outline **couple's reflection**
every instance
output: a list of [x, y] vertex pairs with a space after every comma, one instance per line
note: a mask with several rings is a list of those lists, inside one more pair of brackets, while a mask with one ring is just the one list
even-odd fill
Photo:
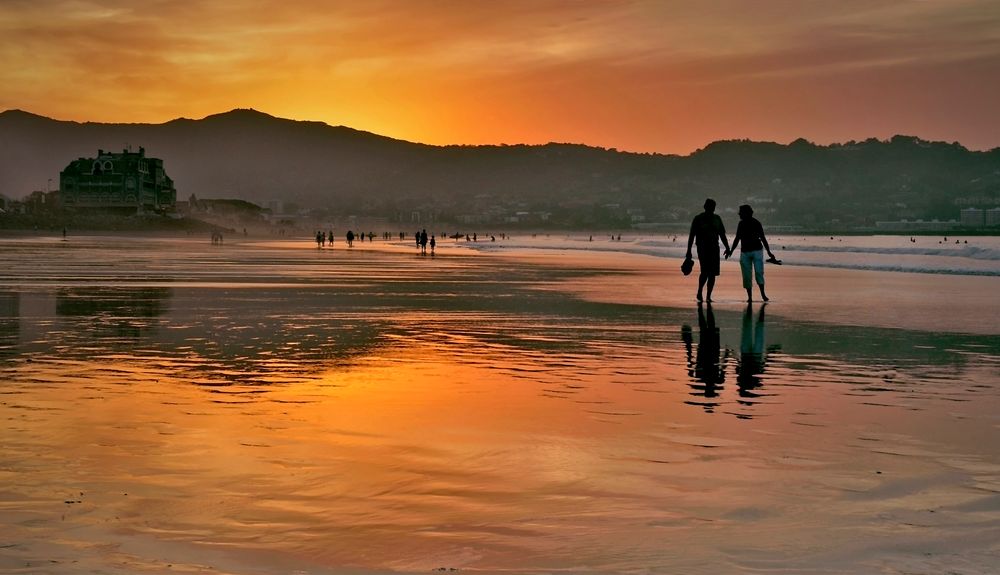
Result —
[[[686, 401], [686, 403], [703, 407], [706, 412], [714, 412], [721, 402], [720, 398], [725, 382], [727, 367], [733, 355], [730, 349], [722, 345], [721, 333], [711, 304], [698, 304], [698, 340], [696, 346], [691, 328], [685, 325], [681, 331], [687, 354], [687, 365], [692, 397], [699, 398]], [[752, 404], [760, 395], [757, 390], [761, 387], [761, 377], [766, 365], [765, 330], [765, 304], [761, 306], [755, 319], [752, 304], [748, 304], [743, 312], [739, 355], [735, 369], [740, 404]]]
[[764, 372], [766, 360], [765, 339], [765, 304], [761, 305], [755, 322], [753, 315], [752, 304], [747, 304], [743, 315], [742, 322], [740, 352], [740, 359], [736, 367], [738, 392], [741, 399], [739, 403], [748, 404], [754, 403], [753, 399], [761, 396], [755, 391], [762, 386], [760, 375]]
[[728, 349], [723, 355], [720, 333], [711, 304], [698, 303], [698, 342], [695, 348], [693, 335], [690, 327], [685, 325], [682, 330], [682, 337], [686, 347], [688, 375], [691, 379], [692, 396], [704, 398], [704, 399], [685, 401], [689, 404], [702, 406], [707, 412], [713, 412], [718, 403], [717, 399], [725, 383], [725, 367], [729, 356]]

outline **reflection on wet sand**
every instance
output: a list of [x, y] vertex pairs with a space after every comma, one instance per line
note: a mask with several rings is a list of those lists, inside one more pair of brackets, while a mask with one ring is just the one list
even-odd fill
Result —
[[699, 303], [697, 308], [698, 320], [698, 339], [696, 348], [690, 327], [685, 324], [681, 330], [687, 356], [688, 375], [691, 379], [690, 386], [692, 390], [691, 395], [705, 398], [705, 400], [687, 400], [688, 404], [702, 406], [706, 412], [713, 412], [718, 405], [717, 399], [725, 383], [727, 361], [729, 357], [729, 350], [722, 356], [721, 336], [712, 305]]
[[765, 311], [767, 303], [761, 305], [755, 321], [752, 304], [748, 304], [743, 314], [741, 334], [740, 357], [736, 367], [737, 382], [739, 391], [740, 403], [752, 406], [761, 395], [759, 389], [762, 385], [761, 376], [764, 372], [768, 352], [780, 349], [780, 345], [775, 345], [769, 349], [765, 349]]
[[[689, 325], [682, 326], [681, 335], [685, 347], [687, 371], [692, 396], [700, 399], [685, 401], [685, 403], [702, 407], [706, 413], [714, 413], [719, 406], [729, 402], [722, 396], [731, 357], [737, 357], [733, 370], [737, 387], [735, 403], [747, 407], [753, 407], [765, 394], [761, 391], [768, 354], [782, 349], [780, 344], [766, 345], [765, 311], [768, 304], [763, 303], [754, 316], [753, 304], [747, 304], [740, 318], [739, 345], [738, 351], [722, 343], [722, 332], [711, 304], [698, 304], [698, 339], [696, 343]], [[753, 417], [752, 411], [731, 412], [738, 418], [749, 419]]]
[[60, 316], [82, 316], [91, 319], [106, 317], [130, 319], [151, 318], [161, 316], [166, 312], [171, 295], [171, 288], [149, 287], [126, 288], [122, 287], [71, 287], [57, 290], [56, 313]]
[[19, 294], [16, 292], [0, 292], [0, 361], [6, 358], [11, 357], [17, 353], [17, 345], [19, 338], [19, 325], [20, 309]]
[[55, 314], [69, 322], [67, 329], [89, 338], [102, 339], [114, 339], [126, 345], [140, 341], [148, 330], [156, 329], [156, 319], [166, 313], [172, 293], [170, 288], [152, 287], [67, 287], [56, 291]]
[[0, 363], [0, 570], [35, 572], [337, 573], [352, 569], [426, 573], [441, 567], [483, 572], [701, 573], [902, 571], [938, 572], [958, 560], [977, 568], [995, 560], [995, 494], [1000, 491], [997, 443], [976, 440], [994, 432], [1000, 338], [797, 322], [742, 305], [673, 308], [585, 301], [546, 286], [570, 274], [597, 273], [444, 255], [418, 261], [408, 254], [248, 250], [169, 250], [130, 271], [130, 278], [170, 273], [186, 277], [185, 282], [95, 280], [68, 287], [45, 277], [10, 278], [0, 297], [0, 342], [10, 342]]

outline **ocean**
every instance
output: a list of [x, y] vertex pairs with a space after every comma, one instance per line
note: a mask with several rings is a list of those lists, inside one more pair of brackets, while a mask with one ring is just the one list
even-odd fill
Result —
[[[776, 257], [793, 265], [831, 268], [964, 275], [1000, 275], [1000, 236], [924, 236], [870, 235], [828, 236], [776, 235], [769, 237], [769, 243]], [[518, 248], [624, 252], [666, 258], [683, 258], [687, 242], [687, 235], [630, 233], [609, 235], [558, 234], [550, 233], [519, 234], [498, 242], [476, 241], [474, 248], [484, 250]]]

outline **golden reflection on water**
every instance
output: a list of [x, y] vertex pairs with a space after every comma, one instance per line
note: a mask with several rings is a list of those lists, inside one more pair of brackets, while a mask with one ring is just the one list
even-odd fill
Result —
[[[0, 292], [0, 569], [28, 572], [136, 572], [172, 570], [215, 573], [338, 572], [346, 568], [425, 572], [441, 567], [491, 571], [746, 572], [777, 567], [833, 573], [917, 560], [920, 568], [944, 565], [932, 556], [898, 550], [910, 545], [976, 566], [992, 561], [1000, 473], [995, 442], [969, 441], [992, 432], [998, 355], [994, 339], [794, 323], [758, 306], [676, 309], [589, 303], [532, 286], [558, 279], [556, 272], [486, 264], [483, 258], [435, 267], [389, 256], [343, 270], [356, 280], [337, 290], [296, 279], [294, 268], [271, 272], [284, 280], [252, 288], [230, 283], [72, 286]], [[396, 269], [396, 276], [366, 273], [365, 266]]]
[[[601, 358], [581, 356], [564, 360], [576, 378], [573, 395], [560, 395], [558, 377], [522, 378], [509, 376], [529, 367], [514, 354], [493, 353], [476, 366], [452, 359], [448, 344], [415, 344], [317, 373], [310, 379], [289, 384], [204, 386], [150, 372], [128, 355], [39, 366], [20, 389], [8, 387], [4, 458], [9, 470], [5, 514], [15, 525], [14, 542], [30, 541], [35, 528], [60, 534], [62, 561], [70, 561], [93, 530], [112, 541], [155, 540], [201, 549], [250, 549], [265, 554], [269, 563], [291, 560], [320, 565], [425, 571], [440, 566], [533, 569], [580, 565], [615, 571], [638, 565], [670, 565], [718, 561], [716, 548], [783, 551], [796, 545], [816, 546], [828, 525], [849, 525], [848, 519], [874, 503], [867, 497], [852, 501], [851, 495], [884, 488], [874, 470], [891, 468], [897, 475], [941, 473], [941, 462], [918, 460], [899, 462], [873, 448], [884, 445], [864, 416], [850, 413], [850, 398], [825, 392], [805, 397], [785, 396], [778, 412], [762, 413], [769, 422], [748, 428], [732, 417], [710, 419], [688, 405], [687, 366], [658, 362], [653, 382], [640, 365], [615, 364], [615, 384]], [[935, 496], [902, 505], [955, 505], [976, 500], [974, 493], [961, 485], [933, 490]], [[902, 435], [891, 442], [938, 458], [946, 455]], [[827, 499], [837, 501], [835, 508], [815, 508]], [[968, 464], [972, 455], [950, 454]], [[871, 441], [873, 450], [855, 448]]]

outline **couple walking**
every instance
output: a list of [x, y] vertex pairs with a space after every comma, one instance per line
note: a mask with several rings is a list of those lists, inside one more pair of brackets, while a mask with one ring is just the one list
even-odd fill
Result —
[[[716, 279], [720, 272], [720, 256], [718, 242], [720, 238], [725, 248], [725, 258], [729, 258], [736, 248], [742, 242], [740, 261], [743, 285], [747, 293], [747, 301], [752, 301], [751, 273], [756, 281], [763, 301], [768, 301], [764, 288], [764, 250], [769, 255], [768, 261], [780, 263], [771, 252], [761, 224], [753, 215], [752, 207], [745, 204], [739, 207], [740, 220], [732, 247], [729, 244], [722, 220], [715, 212], [716, 202], [711, 199], [706, 199], [703, 213], [696, 215], [692, 222], [687, 248], [686, 259], [692, 261], [692, 243], [697, 245], [699, 265], [699, 279], [697, 299], [700, 303], [705, 299], [710, 302]], [[707, 293], [703, 299], [703, 289], [707, 284]]]

